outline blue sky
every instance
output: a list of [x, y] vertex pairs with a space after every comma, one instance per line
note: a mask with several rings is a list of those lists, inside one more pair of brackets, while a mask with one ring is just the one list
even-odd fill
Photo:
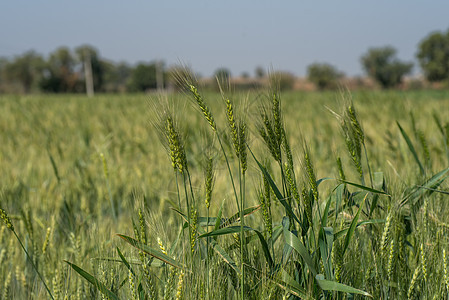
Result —
[[[179, 1], [170, 0], [156, 1], [82, 0], [78, 1], [48, 0], [33, 1], [29, 0], [9, 0], [2, 3], [0, 10], [0, 56], [12, 57], [31, 49], [45, 55], [63, 45], [73, 48], [86, 43], [95, 46], [104, 58], [132, 63], [162, 59], [171, 65], [182, 61], [204, 76], [210, 76], [218, 67], [227, 66], [233, 75], [239, 75], [243, 72], [253, 74], [256, 66], [288, 71], [300, 76], [304, 76], [308, 65], [315, 62], [328, 62], [350, 76], [363, 74], [360, 64], [360, 57], [370, 47], [390, 45], [396, 48], [400, 59], [414, 61], [419, 42], [432, 31], [446, 31], [449, 27], [449, 1], [385, 0], [311, 1], [291, 0], [269, 1], [231, 0], [223, 1], [201, 0]], [[419, 73], [419, 67], [415, 67], [415, 73]]]

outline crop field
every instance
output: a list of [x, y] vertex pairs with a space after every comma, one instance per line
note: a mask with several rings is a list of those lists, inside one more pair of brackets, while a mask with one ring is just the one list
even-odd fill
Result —
[[162, 95], [98, 95], [93, 98], [77, 95], [0, 96], [0, 299], [365, 299], [449, 299], [449, 185], [449, 91], [279, 92], [275, 91], [211, 93], [188, 85], [185, 93]]

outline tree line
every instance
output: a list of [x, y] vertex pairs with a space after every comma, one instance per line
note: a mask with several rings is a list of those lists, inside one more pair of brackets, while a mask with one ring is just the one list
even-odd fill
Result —
[[[361, 56], [360, 60], [362, 67], [366, 74], [370, 77], [382, 88], [392, 88], [396, 87], [402, 83], [404, 76], [410, 74], [414, 66], [413, 62], [404, 62], [399, 60], [396, 56], [397, 52], [396, 49], [390, 46], [380, 47], [370, 48], [366, 53]], [[449, 85], [449, 28], [446, 32], [434, 32], [430, 34], [421, 41], [418, 46], [417, 58], [425, 79], [430, 83], [441, 82], [447, 86]], [[308, 66], [308, 79], [316, 85], [320, 89], [333, 88], [337, 85], [338, 81], [344, 74], [331, 65], [326, 63], [316, 63]]]
[[[140, 92], [155, 89], [164, 89], [173, 85], [172, 73], [176, 72], [176, 68], [167, 68], [163, 61], [142, 62], [132, 66], [124, 62], [116, 63], [102, 58], [94, 47], [87, 45], [83, 45], [72, 50], [66, 47], [59, 47], [46, 58], [34, 51], [29, 51], [12, 59], [0, 58], [0, 92], [19, 92], [28, 93], [36, 91], [54, 93], [83, 93], [89, 90], [89, 86], [97, 92]], [[390, 46], [371, 48], [361, 56], [360, 61], [364, 71], [370, 77], [382, 88], [395, 88], [403, 82], [404, 75], [410, 74], [414, 66], [413, 62], [405, 62], [398, 59], [396, 49]], [[445, 32], [432, 32], [419, 43], [417, 57], [421, 69], [426, 80], [430, 82], [442, 82], [449, 85], [449, 30]], [[307, 78], [319, 89], [332, 89], [337, 87], [344, 74], [331, 64], [327, 63], [313, 63], [307, 67]], [[284, 88], [292, 88], [295, 78], [290, 74], [283, 72], [273, 73]], [[255, 80], [248, 87], [260, 87], [260, 80], [267, 77], [265, 72], [260, 66], [255, 69]], [[219, 81], [231, 79], [231, 72], [226, 68], [218, 68], [214, 75]], [[243, 73], [241, 78], [250, 78], [248, 73]]]
[[[86, 83], [86, 77], [90, 77], [91, 82], [96, 92], [139, 92], [164, 87], [164, 77], [168, 76], [163, 63], [159, 61], [147, 62], [141, 62], [134, 66], [124, 62], [115, 63], [109, 60], [102, 58], [94, 47], [88, 45], [84, 45], [72, 50], [67, 47], [61, 47], [52, 52], [46, 59], [41, 55], [32, 50], [17, 56], [10, 60], [0, 57], [0, 92], [19, 92], [28, 93], [36, 91], [54, 93], [84, 93], [88, 87]], [[89, 68], [90, 74], [85, 70]]]

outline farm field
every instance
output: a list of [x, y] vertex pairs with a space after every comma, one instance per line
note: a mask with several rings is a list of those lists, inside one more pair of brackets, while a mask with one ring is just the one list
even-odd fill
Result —
[[193, 89], [185, 94], [163, 95], [98, 95], [91, 99], [78, 95], [0, 96], [0, 206], [4, 211], [0, 231], [0, 299], [293, 299], [297, 297], [307, 299], [447, 299], [449, 290], [448, 258], [449, 242], [448, 192], [449, 158], [449, 91], [280, 92], [225, 93], [224, 100], [220, 94]]

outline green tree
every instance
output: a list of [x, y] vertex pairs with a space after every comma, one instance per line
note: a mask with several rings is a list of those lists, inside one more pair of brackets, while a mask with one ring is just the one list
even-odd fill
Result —
[[265, 77], [266, 76], [266, 72], [265, 72], [264, 68], [260, 67], [262, 66], [257, 66], [255, 69], [255, 74], [256, 78], [260, 79]]
[[343, 75], [343, 73], [339, 72], [335, 67], [329, 64], [325, 63], [316, 63], [309, 65], [307, 69], [307, 73], [308, 79], [316, 85], [318, 89], [322, 90], [327, 89], [335, 89], [338, 85], [338, 81]]
[[219, 92], [221, 86], [222, 89], [228, 90], [230, 86], [231, 73], [230, 70], [224, 67], [219, 67], [221, 68], [216, 69], [213, 75], [213, 78], [212, 83], [210, 87], [215, 90]]
[[87, 45], [83, 45], [76, 48], [75, 51], [79, 60], [82, 63], [84, 71], [85, 63], [90, 63], [92, 71], [93, 83], [95, 90], [100, 91], [104, 91], [105, 78], [106, 72], [112, 71], [113, 67], [110, 63], [101, 59], [99, 55], [97, 50], [93, 46]]
[[288, 72], [278, 71], [277, 72], [271, 73], [270, 76], [270, 84], [274, 87], [279, 89], [280, 91], [289, 90], [293, 89], [295, 81], [295, 79], [294, 75]]
[[432, 82], [445, 80], [449, 80], [449, 29], [445, 34], [440, 32], [436, 32], [432, 33], [420, 42], [417, 56], [419, 60], [420, 65], [424, 72], [427, 79]]
[[8, 61], [5, 57], [0, 57], [0, 93], [6, 91], [5, 78], [5, 66], [7, 65]]
[[369, 49], [367, 53], [361, 57], [361, 62], [363, 67], [367, 74], [379, 83], [384, 88], [389, 88], [394, 87], [401, 83], [404, 75], [409, 74], [413, 67], [413, 63], [400, 62], [396, 57], [396, 49], [387, 45], [386, 47], [376, 48]]
[[156, 68], [156, 63], [140, 63], [132, 70], [128, 87], [129, 91], [136, 92], [143, 92], [150, 89], [157, 89]]
[[241, 73], [241, 77], [245, 79], [246, 79], [250, 78], [250, 74], [248, 72], [244, 71]]
[[21, 86], [21, 90], [26, 93], [30, 92], [34, 84], [42, 77], [42, 73], [44, 68], [44, 61], [42, 56], [33, 51], [28, 51], [22, 55], [14, 57], [14, 60], [5, 63], [4, 68], [4, 75], [6, 80], [11, 84], [18, 84]]
[[80, 82], [79, 75], [75, 70], [77, 62], [69, 48], [65, 47], [60, 47], [50, 54], [45, 71], [46, 75], [40, 83], [41, 88], [45, 91], [50, 92], [77, 92], [82, 90], [82, 82]]
[[231, 73], [229, 69], [222, 67], [220, 68], [219, 68], [214, 72], [214, 76], [219, 84], [222, 86], [226, 86], [228, 83], [231, 77]]
[[132, 72], [132, 67], [125, 62], [121, 62], [116, 65], [116, 79], [117, 84], [119, 87], [124, 89], [126, 85], [126, 84], [130, 77]]
[[103, 92], [122, 92], [126, 91], [126, 86], [131, 74], [132, 68], [127, 64], [123, 62], [117, 64], [105, 60], [101, 60], [102, 66], [103, 78], [103, 82], [101, 90]]

